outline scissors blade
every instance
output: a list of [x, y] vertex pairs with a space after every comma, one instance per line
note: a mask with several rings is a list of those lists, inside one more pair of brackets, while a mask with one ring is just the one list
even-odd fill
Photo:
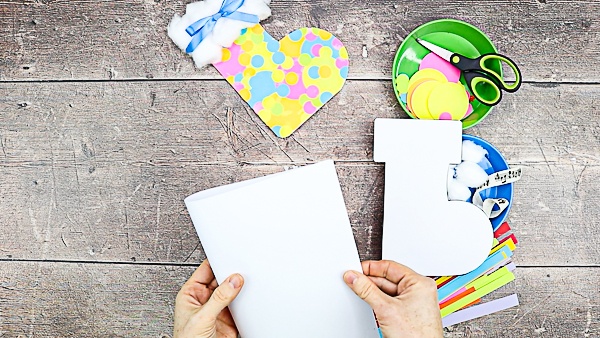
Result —
[[448, 50], [431, 43], [417, 38], [417, 42], [429, 50], [443, 59], [449, 62], [450, 62], [451, 57], [454, 53]]

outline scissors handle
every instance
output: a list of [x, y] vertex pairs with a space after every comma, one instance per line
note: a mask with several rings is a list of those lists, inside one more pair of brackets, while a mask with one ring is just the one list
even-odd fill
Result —
[[463, 76], [469, 89], [478, 101], [488, 106], [493, 106], [499, 103], [502, 98], [502, 94], [498, 82], [492, 81], [491, 77], [486, 74], [479, 71], [464, 71]]
[[[521, 85], [521, 73], [517, 65], [509, 58], [503, 55], [495, 53], [488, 53], [490, 54], [485, 54], [473, 59], [465, 57], [459, 54], [453, 54], [451, 57], [451, 63], [464, 72], [476, 71], [487, 75], [491, 80], [495, 82], [500, 89], [511, 93], [517, 91]], [[495, 62], [504, 63], [510, 67], [514, 73], [515, 77], [515, 81], [510, 84], [506, 83], [501, 75], [493, 69], [487, 66]]]

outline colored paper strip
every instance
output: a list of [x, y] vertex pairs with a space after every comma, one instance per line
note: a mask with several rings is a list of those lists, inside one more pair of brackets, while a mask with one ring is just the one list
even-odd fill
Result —
[[494, 233], [494, 237], [497, 238], [498, 238], [510, 231], [511, 229], [508, 223], [506, 222], [505, 222], [501, 224]]
[[484, 295], [488, 294], [509, 283], [515, 279], [514, 273], [509, 273], [484, 286], [480, 289], [474, 292], [458, 301], [441, 310], [441, 316], [444, 317], [460, 309], [466, 305], [472, 302], [478, 298], [480, 298]]
[[443, 326], [446, 327], [470, 320], [504, 310], [519, 305], [517, 294], [512, 294], [512, 295], [471, 307], [470, 308], [458, 311], [447, 316], [442, 319]]
[[508, 247], [510, 251], [514, 251], [516, 248], [516, 246], [512, 238], [508, 237], [506, 241], [502, 242], [491, 250], [491, 255], [504, 247]]
[[438, 299], [440, 302], [444, 300], [461, 288], [483, 275], [502, 261], [512, 256], [512, 253], [507, 246], [504, 246], [493, 254], [488, 257], [478, 268], [464, 275], [458, 276], [438, 290]]
[[512, 234], [508, 236], [499, 241], [500, 244], [508, 240], [508, 239], [512, 239], [512, 240], [515, 245], [518, 244], [518, 240], [517, 240], [515, 235], [513, 234]]

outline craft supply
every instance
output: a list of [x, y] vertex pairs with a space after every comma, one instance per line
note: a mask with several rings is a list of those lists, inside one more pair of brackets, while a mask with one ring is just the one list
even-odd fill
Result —
[[428, 53], [419, 64], [419, 70], [428, 69], [428, 68], [435, 69], [443, 73], [446, 78], [448, 82], [459, 82], [461, 74], [459, 69], [455, 67], [451, 64], [434, 53]]
[[[521, 74], [519, 68], [512, 60], [505, 56], [495, 53], [488, 53], [475, 58], [470, 58], [458, 53], [449, 50], [427, 41], [418, 38], [417, 42], [446, 61], [460, 70], [470, 91], [481, 103], [492, 106], [498, 104], [502, 97], [501, 90], [512, 93], [518, 90], [521, 84]], [[513, 70], [516, 80], [511, 84], [506, 83], [502, 74], [489, 67], [486, 63], [498, 63], [500, 62], [507, 65]], [[479, 86], [485, 86], [489, 87], [488, 92], [481, 91]]]
[[448, 188], [448, 200], [453, 201], [468, 201], [471, 197], [472, 193], [469, 187], [459, 182], [455, 177], [455, 166], [451, 166], [448, 172], [448, 182], [447, 180]]
[[505, 259], [512, 256], [512, 252], [507, 247], [503, 247], [498, 251], [489, 256], [479, 267], [466, 274], [459, 276], [438, 290], [438, 297], [440, 301], [442, 301], [464, 286], [482, 275]]
[[494, 236], [495, 238], [499, 238], [511, 230], [509, 225], [507, 222], [503, 222], [494, 232]]
[[[419, 273], [429, 276], [439, 276], [464, 274], [478, 267], [487, 257], [493, 241], [493, 235], [491, 223], [477, 207], [469, 203], [448, 201], [447, 191], [448, 165], [460, 162], [462, 139], [461, 122], [455, 121], [388, 119], [377, 118], [374, 124], [374, 161], [385, 162], [385, 176], [383, 234], [382, 258], [401, 262]], [[418, 167], [406, 165], [418, 158]]]
[[436, 81], [425, 81], [418, 85], [414, 90], [412, 95], [410, 99], [411, 105], [411, 110], [418, 118], [423, 119], [433, 119], [428, 106], [428, 100], [433, 90], [441, 83]]
[[476, 163], [468, 161], [464, 161], [455, 167], [456, 176], [456, 180], [461, 183], [469, 187], [475, 188], [480, 186], [488, 180], [488, 176], [484, 170]]
[[177, 46], [191, 55], [197, 67], [201, 68], [208, 64], [222, 61], [223, 48], [229, 48], [240, 35], [241, 30], [254, 26], [260, 21], [266, 19], [272, 14], [268, 6], [269, 0], [206, 0], [187, 4], [186, 9], [186, 14], [182, 17], [175, 14], [168, 27], [168, 34]]
[[[459, 120], [468, 114], [472, 109], [468, 99], [469, 95], [465, 91], [461, 83], [448, 82], [447, 78], [442, 71], [447, 71], [443, 67], [440, 69], [422, 67], [410, 78], [406, 86], [402, 83], [398, 84], [398, 81], [404, 82], [407, 75], [401, 73], [396, 79], [395, 86], [400, 95], [406, 95], [406, 103], [408, 108], [417, 118], [422, 119]], [[435, 66], [435, 62], [428, 63]]]
[[346, 270], [361, 270], [360, 261], [333, 161], [326, 161], [277, 174], [203, 191], [186, 198], [185, 203], [219, 284], [232, 273], [239, 273], [245, 277], [244, 289], [229, 307], [241, 336], [249, 338], [288, 337], [292, 338], [325, 337], [375, 338], [379, 336], [371, 308], [348, 288], [341, 277]]
[[427, 99], [427, 103], [431, 117], [434, 119], [445, 120], [459, 120], [464, 117], [468, 109], [469, 103], [468, 98], [465, 94], [464, 87], [459, 83], [447, 82], [437, 85], [431, 92]]
[[210, 62], [249, 105], [266, 125], [279, 137], [284, 138], [289, 136], [335, 95], [341, 90], [348, 75], [349, 60], [347, 51], [340, 40], [327, 31], [316, 28], [301, 28], [291, 33], [278, 42], [265, 31], [255, 18], [261, 20], [271, 15], [266, 0], [207, 0], [188, 5], [186, 14], [181, 18], [175, 15], [169, 27], [169, 34], [180, 48], [190, 52], [199, 68]]
[[520, 305], [516, 294], [512, 294], [512, 295], [478, 305], [462, 310], [453, 313], [448, 315], [442, 319], [443, 326], [446, 327], [477, 318]]
[[463, 140], [462, 147], [462, 160], [477, 163], [481, 162], [485, 158], [488, 153], [484, 148], [470, 140]]
[[492, 292], [505, 285], [509, 283], [515, 279], [514, 273], [508, 273], [488, 284], [479, 289], [460, 300], [456, 302], [441, 310], [442, 317], [444, 317], [467, 305], [474, 300]]
[[[417, 37], [471, 58], [488, 53], [496, 53], [497, 51], [493, 44], [485, 34], [476, 27], [463, 21], [448, 19], [442, 19], [425, 23], [406, 36], [397, 51], [392, 68], [392, 79], [402, 73], [411, 76], [416, 73], [425, 60], [424, 66], [442, 69], [448, 65], [441, 66], [439, 62], [429, 62], [434, 57], [430, 51], [417, 42]], [[484, 105], [473, 97], [467, 110], [461, 121], [464, 129], [474, 126], [482, 120], [492, 110], [491, 106]], [[402, 93], [393, 88], [399, 101], [400, 105], [411, 118], [416, 118], [413, 113], [409, 110], [406, 100], [402, 100]], [[500, 62], [488, 65], [499, 74], [503, 74]], [[488, 89], [480, 88], [487, 94]], [[467, 86], [462, 82], [465, 89], [465, 96]], [[449, 78], [449, 82], [459, 82], [453, 80]]]

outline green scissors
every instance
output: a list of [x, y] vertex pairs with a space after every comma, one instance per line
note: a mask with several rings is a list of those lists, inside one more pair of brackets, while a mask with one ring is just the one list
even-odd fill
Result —
[[[519, 69], [515, 63], [508, 57], [495, 53], [485, 54], [473, 59], [457, 53], [448, 50], [429, 42], [417, 38], [417, 42], [432, 52], [448, 62], [460, 70], [471, 92], [477, 100], [486, 105], [491, 106], [496, 105], [502, 98], [501, 90], [512, 93], [518, 90], [521, 85], [521, 74]], [[490, 60], [497, 60], [508, 65], [514, 72], [516, 79], [512, 84], [507, 84], [499, 73], [484, 64]], [[478, 87], [482, 89], [485, 87], [485, 90], [478, 91]], [[484, 95], [481, 91], [486, 92]]]

